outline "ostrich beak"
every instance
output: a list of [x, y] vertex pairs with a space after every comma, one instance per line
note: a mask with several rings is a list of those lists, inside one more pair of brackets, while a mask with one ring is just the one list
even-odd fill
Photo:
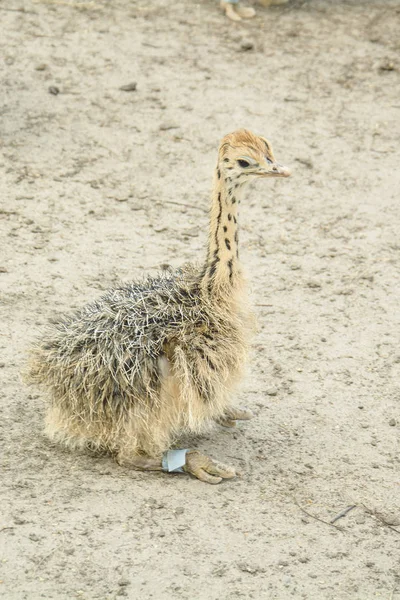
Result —
[[285, 166], [279, 164], [274, 162], [267, 165], [267, 167], [261, 167], [255, 174], [261, 177], [289, 177], [291, 174], [290, 170]]
[[271, 171], [267, 174], [271, 176], [284, 177], [288, 177], [292, 174], [291, 173], [288, 167], [281, 165], [277, 163], [273, 163], [271, 166]]

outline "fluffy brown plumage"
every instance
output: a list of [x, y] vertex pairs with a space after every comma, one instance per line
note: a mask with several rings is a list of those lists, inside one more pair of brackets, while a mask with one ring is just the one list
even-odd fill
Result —
[[[29, 375], [30, 381], [48, 387], [50, 401], [45, 427], [49, 436], [71, 447], [88, 447], [110, 451], [122, 462], [145, 468], [159, 468], [161, 454], [171, 447], [182, 433], [200, 433], [211, 420], [239, 418], [242, 413], [230, 409], [231, 392], [241, 375], [246, 360], [249, 338], [253, 329], [251, 312], [247, 306], [238, 251], [238, 206], [243, 185], [254, 176], [287, 176], [288, 171], [276, 163], [267, 140], [244, 130], [225, 136], [221, 143], [214, 184], [207, 258], [203, 265], [188, 265], [178, 270], [112, 289], [93, 303], [53, 324], [33, 348]], [[235, 471], [208, 460], [202, 462], [196, 453], [189, 454], [186, 469], [202, 479], [220, 481], [221, 477], [232, 477]], [[155, 461], [141, 464], [138, 457], [149, 457]]]

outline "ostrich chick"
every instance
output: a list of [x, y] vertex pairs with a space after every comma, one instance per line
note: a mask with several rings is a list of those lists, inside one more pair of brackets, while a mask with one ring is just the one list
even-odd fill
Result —
[[[224, 137], [220, 145], [212, 197], [207, 257], [202, 265], [186, 265], [178, 270], [112, 289], [93, 303], [51, 325], [46, 336], [32, 347], [29, 381], [45, 385], [49, 391], [50, 400], [46, 421], [46, 431], [50, 438], [61, 442], [71, 448], [89, 448], [110, 452], [119, 462], [137, 469], [185, 471], [206, 482], [215, 483], [235, 476], [235, 470], [192, 450], [170, 450], [182, 434], [199, 434], [213, 420], [232, 427], [236, 420], [251, 418], [251, 412], [233, 408], [230, 403], [232, 391], [241, 376], [253, 327], [252, 315], [246, 305], [244, 279], [239, 261], [238, 242], [238, 206], [245, 184], [259, 177], [288, 177], [288, 169], [276, 163], [269, 141], [246, 130], [240, 130]], [[175, 453], [181, 452], [177, 469], [167, 462]]]

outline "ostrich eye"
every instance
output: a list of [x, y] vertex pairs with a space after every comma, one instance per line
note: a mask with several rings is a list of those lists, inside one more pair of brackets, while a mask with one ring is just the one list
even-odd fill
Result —
[[266, 159], [267, 163], [272, 164], [273, 162], [267, 155]]
[[240, 159], [237, 161], [240, 167], [244, 168], [248, 168], [250, 165], [251, 164], [247, 161], [242, 159]]

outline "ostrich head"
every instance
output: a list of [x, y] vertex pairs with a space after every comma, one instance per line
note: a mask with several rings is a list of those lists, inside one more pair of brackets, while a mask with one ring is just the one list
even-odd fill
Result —
[[270, 144], [264, 137], [258, 136], [247, 130], [241, 129], [225, 136], [222, 140], [219, 148], [218, 167], [219, 171], [228, 182], [242, 184], [248, 182], [257, 177], [287, 177], [291, 174], [288, 168], [277, 163], [273, 154], [272, 148]]

